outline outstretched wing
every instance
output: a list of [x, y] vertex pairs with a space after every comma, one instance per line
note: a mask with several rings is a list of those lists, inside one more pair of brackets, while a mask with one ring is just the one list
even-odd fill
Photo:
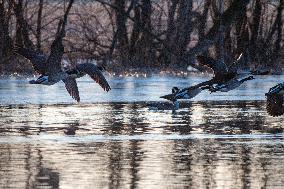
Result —
[[206, 66], [212, 69], [214, 73], [214, 75], [223, 74], [227, 73], [228, 72], [228, 68], [226, 64], [224, 62], [220, 61], [218, 61], [212, 58], [213, 57], [202, 56], [204, 55], [200, 55], [196, 56], [196, 58], [199, 64], [204, 65], [202, 66]]
[[80, 98], [78, 89], [77, 84], [75, 79], [71, 77], [68, 77], [62, 81], [65, 83], [65, 86], [67, 90], [71, 97], [77, 101], [78, 102], [80, 102]]
[[18, 46], [15, 46], [14, 48], [14, 52], [21, 55], [22, 56], [30, 60], [32, 64], [35, 71], [41, 74], [45, 74], [46, 70], [46, 66], [47, 56], [42, 53], [35, 51], [31, 49]]
[[47, 71], [50, 76], [56, 75], [59, 72], [61, 72], [61, 62], [64, 52], [64, 47], [62, 43], [63, 38], [61, 37], [56, 36], [56, 37], [51, 46], [51, 51], [49, 56], [47, 60], [46, 67], [47, 65]]
[[91, 63], [84, 63], [82, 64], [78, 64], [76, 67], [79, 71], [87, 74], [106, 91], [112, 90], [111, 89], [111, 88], [103, 75], [100, 69], [95, 65]]

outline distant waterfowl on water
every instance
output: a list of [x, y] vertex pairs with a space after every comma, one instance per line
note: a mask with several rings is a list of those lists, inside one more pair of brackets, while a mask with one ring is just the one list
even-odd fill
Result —
[[280, 83], [275, 86], [269, 89], [268, 93], [265, 94], [267, 99], [266, 107], [268, 114], [270, 114], [272, 116], [279, 116], [284, 114], [284, 83]]

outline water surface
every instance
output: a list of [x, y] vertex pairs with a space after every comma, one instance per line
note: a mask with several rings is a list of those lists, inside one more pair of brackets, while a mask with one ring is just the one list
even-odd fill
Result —
[[184, 87], [204, 80], [209, 77], [192, 77], [178, 78], [174, 77], [126, 78], [109, 78], [112, 88], [111, 92], [105, 93], [88, 79], [84, 78], [78, 82], [82, 102], [78, 105], [67, 94], [62, 83], [50, 87], [28, 85], [26, 79], [12, 78], [3, 78], [0, 82], [0, 187], [5, 188], [262, 188], [284, 188], [284, 142], [283, 125], [284, 117], [271, 117], [266, 113], [264, 93], [272, 86], [279, 82], [284, 80], [283, 76], [262, 76], [257, 79], [246, 83], [236, 90], [226, 93], [210, 94], [205, 92], [190, 101], [182, 102], [182, 108], [174, 113], [170, 109], [150, 110], [149, 107], [158, 104], [167, 104], [158, 97], [169, 92], [173, 85]]

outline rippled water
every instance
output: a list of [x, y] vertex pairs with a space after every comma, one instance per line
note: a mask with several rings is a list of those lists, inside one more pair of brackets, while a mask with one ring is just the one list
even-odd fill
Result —
[[89, 80], [85, 78], [78, 82], [82, 102], [78, 105], [70, 98], [64, 88], [62, 83], [51, 87], [28, 85], [26, 79], [3, 78], [0, 82], [0, 188], [262, 188], [283, 188], [284, 184], [284, 117], [270, 117], [265, 110], [265, 101], [264, 93], [273, 85], [284, 80], [284, 76], [263, 76], [243, 85], [236, 90], [226, 93], [209, 94], [205, 92], [190, 101], [183, 102], [180, 110], [173, 112], [169, 109], [153, 110], [149, 107], [161, 104], [170, 105], [164, 101], [158, 97], [168, 93], [172, 86], [185, 86], [205, 80], [207, 77], [189, 77], [185, 78], [165, 77], [137, 78], [109, 78], [112, 88], [111, 92], [105, 93]]

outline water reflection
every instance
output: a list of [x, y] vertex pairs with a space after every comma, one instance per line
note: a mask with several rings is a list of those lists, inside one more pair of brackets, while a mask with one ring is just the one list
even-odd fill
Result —
[[169, 110], [148, 111], [147, 103], [105, 103], [74, 105], [0, 105], [0, 185], [4, 188], [262, 188], [282, 188], [284, 184], [284, 152], [283, 117], [274, 118], [266, 114], [264, 101], [200, 101], [200, 102], [181, 103], [182, 108], [174, 114]]

